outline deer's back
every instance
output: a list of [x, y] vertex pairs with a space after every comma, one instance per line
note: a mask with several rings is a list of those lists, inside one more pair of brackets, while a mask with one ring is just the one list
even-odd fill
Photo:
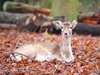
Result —
[[45, 60], [49, 59], [53, 59], [53, 57], [56, 58], [54, 56], [59, 54], [59, 52], [60, 48], [58, 44], [48, 43], [44, 42], [46, 43], [42, 42], [38, 42], [40, 43], [35, 43], [27, 44], [23, 45], [18, 48], [14, 50], [14, 53], [19, 53], [29, 57], [36, 57], [37, 60], [43, 60], [41, 59]]

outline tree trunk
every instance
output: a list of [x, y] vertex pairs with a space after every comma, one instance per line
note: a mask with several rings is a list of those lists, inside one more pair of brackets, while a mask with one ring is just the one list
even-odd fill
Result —
[[41, 4], [41, 8], [50, 8], [51, 9], [52, 4], [52, 0], [42, 0]]
[[78, 0], [53, 0], [52, 5], [52, 10], [51, 15], [54, 16], [64, 16], [71, 20], [77, 19], [78, 9]]

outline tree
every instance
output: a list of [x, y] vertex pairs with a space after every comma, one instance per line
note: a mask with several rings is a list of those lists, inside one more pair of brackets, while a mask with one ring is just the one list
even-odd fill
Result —
[[52, 9], [51, 16], [64, 16], [71, 20], [76, 19], [77, 19], [78, 11], [78, 0], [52, 0]]

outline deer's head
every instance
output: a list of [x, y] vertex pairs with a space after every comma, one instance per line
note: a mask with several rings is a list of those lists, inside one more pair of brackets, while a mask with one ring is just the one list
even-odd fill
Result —
[[63, 22], [59, 20], [55, 20], [57, 21], [53, 21], [53, 25], [54, 24], [59, 28], [61, 29], [61, 33], [62, 35], [66, 35], [66, 37], [70, 37], [72, 34], [72, 29], [74, 29], [76, 27], [77, 23], [77, 21], [75, 20], [71, 22], [69, 21], [65, 21]]

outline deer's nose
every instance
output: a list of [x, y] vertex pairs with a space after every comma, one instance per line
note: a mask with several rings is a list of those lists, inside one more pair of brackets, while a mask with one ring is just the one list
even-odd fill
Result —
[[67, 33], [64, 34], [67, 35]]

